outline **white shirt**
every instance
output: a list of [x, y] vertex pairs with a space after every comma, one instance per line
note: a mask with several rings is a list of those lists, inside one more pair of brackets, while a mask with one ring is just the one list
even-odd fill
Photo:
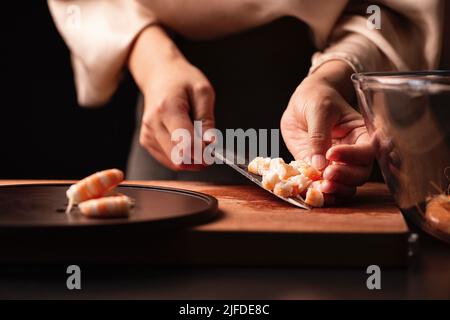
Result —
[[[48, 0], [49, 7], [58, 29], [71, 51], [79, 104], [87, 106], [101, 105], [108, 101], [116, 89], [134, 39], [144, 27], [154, 23], [160, 23], [187, 37], [198, 39], [208, 39], [237, 32], [264, 24], [283, 16], [293, 16], [304, 22], [309, 26], [315, 44], [318, 50], [313, 56], [310, 73], [326, 61], [336, 59], [346, 61], [356, 73], [366, 71], [431, 69], [436, 67], [441, 49], [443, 17], [443, 0], [418, 1], [414, 0], [357, 1], [341, 0]], [[380, 8], [381, 16], [380, 29], [369, 28], [367, 8], [375, 4]]]

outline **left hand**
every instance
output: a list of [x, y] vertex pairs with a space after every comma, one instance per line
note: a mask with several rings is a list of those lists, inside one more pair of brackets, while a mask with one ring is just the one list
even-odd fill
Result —
[[353, 94], [351, 83], [347, 86], [341, 85], [350, 82], [351, 69], [342, 61], [329, 61], [322, 66], [316, 72], [304, 79], [293, 94], [281, 120], [281, 132], [287, 147], [295, 159], [305, 160], [323, 172], [324, 181], [321, 185], [322, 192], [327, 193], [326, 201], [330, 204], [351, 198], [356, 193], [356, 187], [365, 183], [370, 176], [374, 155], [370, 141], [362, 116], [349, 105], [346, 98], [350, 99]]

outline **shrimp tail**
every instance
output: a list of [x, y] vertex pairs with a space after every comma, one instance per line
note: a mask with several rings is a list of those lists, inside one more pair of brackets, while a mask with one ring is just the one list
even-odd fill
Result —
[[74, 203], [73, 197], [71, 197], [70, 196], [68, 205], [65, 212], [67, 214], [69, 214], [70, 213], [73, 207]]

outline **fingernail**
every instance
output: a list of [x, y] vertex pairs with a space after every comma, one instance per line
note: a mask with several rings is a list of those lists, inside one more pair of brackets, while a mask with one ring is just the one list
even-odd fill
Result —
[[331, 161], [332, 160], [337, 160], [336, 157], [336, 153], [334, 152], [335, 148], [331, 147], [327, 152], [325, 156], [327, 160]]
[[333, 173], [332, 173], [333, 171], [332, 167], [328, 167], [323, 171], [322, 175], [322, 179], [329, 181], [333, 181]]
[[327, 160], [326, 159], [323, 155], [319, 154], [317, 154], [312, 156], [311, 161], [312, 166], [319, 170], [321, 170], [325, 168], [327, 164]]

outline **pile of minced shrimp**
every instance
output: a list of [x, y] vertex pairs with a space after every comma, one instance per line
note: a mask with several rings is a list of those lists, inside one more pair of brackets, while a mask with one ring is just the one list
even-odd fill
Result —
[[302, 197], [309, 206], [316, 207], [322, 207], [324, 204], [324, 197], [319, 188], [322, 176], [322, 173], [315, 168], [304, 161], [298, 160], [292, 161], [288, 164], [281, 158], [269, 158], [257, 157], [250, 162], [248, 166], [248, 172], [262, 176], [262, 184], [264, 188], [271, 191], [277, 195], [285, 198], [292, 197]]
[[125, 195], [115, 192], [114, 188], [124, 180], [124, 176], [123, 172], [117, 169], [110, 169], [98, 172], [87, 177], [77, 183], [70, 186], [66, 193], [69, 202], [66, 211], [67, 215], [70, 213], [74, 205], [78, 206], [80, 212], [85, 216], [89, 218], [116, 218], [128, 216], [129, 211], [134, 202], [131, 198]]

